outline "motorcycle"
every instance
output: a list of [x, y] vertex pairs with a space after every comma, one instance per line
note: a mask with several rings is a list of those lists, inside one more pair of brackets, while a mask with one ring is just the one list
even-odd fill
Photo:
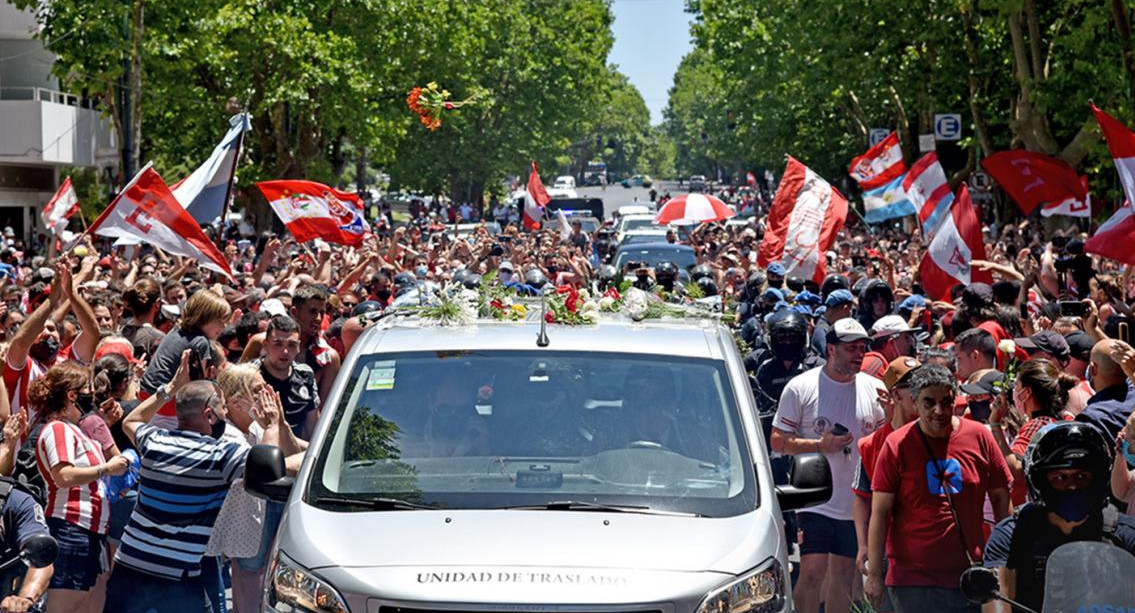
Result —
[[[58, 556], [59, 551], [58, 544], [54, 538], [46, 534], [40, 534], [28, 538], [21, 546], [18, 554], [0, 562], [0, 576], [14, 569], [18, 563], [33, 568], [43, 568], [52, 565]], [[44, 613], [45, 608], [42, 597], [40, 602], [33, 604], [29, 611], [31, 613]]]
[[984, 604], [996, 600], [1004, 602], [1023, 613], [1127, 613], [1135, 610], [1135, 584], [1127, 579], [1135, 575], [1135, 556], [1111, 544], [1091, 541], [1078, 541], [1059, 546], [1048, 558], [1045, 574], [1045, 589], [1043, 612], [1037, 612], [1006, 597], [1001, 593], [996, 573], [991, 569], [972, 567], [963, 572], [960, 583], [961, 590], [972, 602]]

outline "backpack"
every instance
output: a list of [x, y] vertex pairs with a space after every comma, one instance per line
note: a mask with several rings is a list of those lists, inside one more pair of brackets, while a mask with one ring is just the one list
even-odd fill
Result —
[[12, 479], [18, 486], [30, 495], [42, 506], [46, 506], [48, 487], [40, 471], [36, 459], [36, 447], [39, 436], [46, 424], [40, 423], [30, 430], [26, 439], [17, 452], [15, 458]]

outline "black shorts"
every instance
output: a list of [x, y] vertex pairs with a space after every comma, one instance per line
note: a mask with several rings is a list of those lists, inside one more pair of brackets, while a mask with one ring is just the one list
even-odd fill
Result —
[[54, 563], [54, 572], [48, 588], [84, 591], [89, 591], [96, 583], [100, 575], [107, 569], [106, 560], [106, 535], [98, 534], [66, 521], [55, 518], [47, 518], [46, 522], [59, 547], [59, 554]]
[[801, 555], [816, 554], [832, 554], [846, 557], [855, 558], [858, 548], [858, 544], [853, 520], [836, 520], [820, 514], [809, 512], [797, 512], [798, 527], [803, 534], [803, 541], [800, 547]]

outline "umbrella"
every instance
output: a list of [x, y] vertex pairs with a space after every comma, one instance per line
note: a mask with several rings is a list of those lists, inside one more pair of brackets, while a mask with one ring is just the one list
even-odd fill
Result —
[[678, 196], [666, 202], [656, 215], [655, 224], [660, 225], [672, 224], [681, 225], [690, 225], [704, 222], [719, 221], [733, 217], [736, 213], [729, 208], [723, 201], [714, 196], [698, 193], [691, 193]]

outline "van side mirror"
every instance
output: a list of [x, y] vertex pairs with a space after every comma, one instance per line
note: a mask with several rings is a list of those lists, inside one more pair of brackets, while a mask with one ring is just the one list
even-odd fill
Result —
[[794, 510], [826, 502], [830, 499], [833, 491], [831, 471], [826, 457], [818, 453], [808, 453], [794, 456], [789, 467], [789, 484], [776, 486], [777, 497], [782, 511]]
[[257, 497], [280, 502], [286, 501], [294, 484], [294, 478], [286, 476], [286, 472], [284, 455], [278, 447], [266, 445], [256, 445], [251, 450], [246, 459], [244, 477], [246, 491]]

